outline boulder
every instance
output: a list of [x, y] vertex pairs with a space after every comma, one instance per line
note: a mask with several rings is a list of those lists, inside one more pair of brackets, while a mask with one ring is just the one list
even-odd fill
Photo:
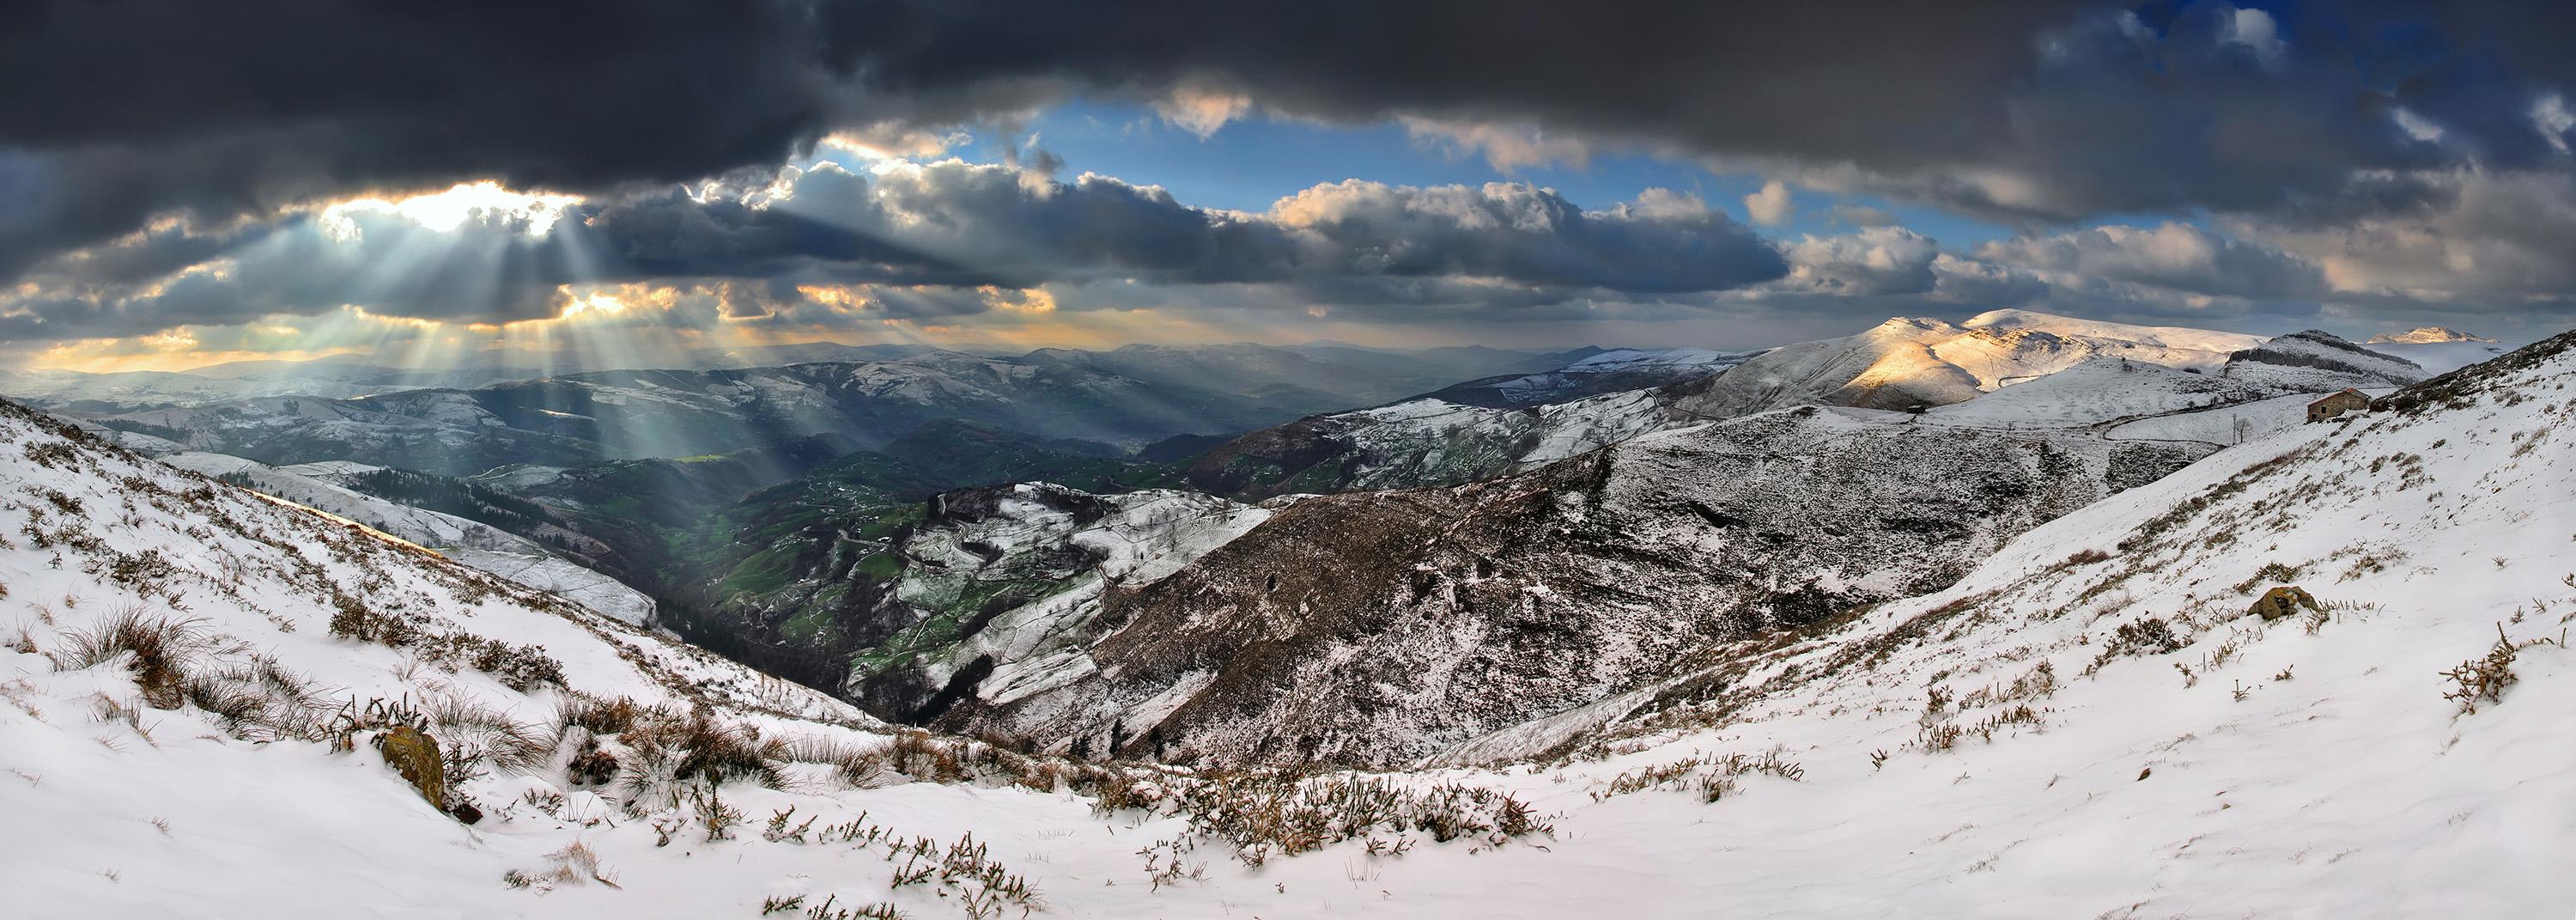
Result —
[[434, 807], [444, 810], [446, 806], [446, 789], [440, 750], [434, 738], [407, 725], [389, 729], [375, 740], [375, 745], [386, 761]]
[[2257, 615], [2267, 621], [2295, 615], [2301, 611], [2323, 612], [2323, 607], [2316, 599], [2302, 588], [2292, 585], [2285, 585], [2270, 589], [2248, 609], [2248, 613]]

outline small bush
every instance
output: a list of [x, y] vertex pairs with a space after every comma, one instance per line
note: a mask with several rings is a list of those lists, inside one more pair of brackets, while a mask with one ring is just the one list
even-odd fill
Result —
[[2444, 699], [2458, 702], [2461, 715], [2474, 714], [2481, 702], [2500, 703], [2505, 690], [2520, 680], [2512, 668], [2522, 651], [2537, 645], [2554, 644], [2564, 647], [2565, 639], [2535, 639], [2517, 643], [2509, 639], [2499, 622], [2497, 642], [2483, 656], [2467, 660], [2457, 667], [2441, 672], [2441, 676], [2451, 681], [2452, 687], [2443, 694]]
[[681, 718], [660, 710], [650, 710], [618, 737], [634, 751], [642, 770], [636, 777], [645, 783], [664, 778], [683, 784], [698, 782], [717, 784], [746, 778], [773, 787], [781, 781], [775, 762], [783, 760], [787, 745], [779, 739], [762, 739], [755, 729], [724, 724], [702, 707]]
[[200, 620], [151, 616], [141, 607], [128, 607], [94, 630], [72, 630], [62, 653], [56, 659], [57, 666], [71, 671], [89, 668], [126, 654], [132, 655], [131, 667], [146, 703], [160, 709], [175, 709], [184, 701], [184, 686], [190, 661], [206, 652], [210, 643]]
[[561, 664], [535, 645], [512, 645], [461, 631], [433, 636], [405, 617], [375, 612], [350, 595], [343, 593], [334, 595], [335, 612], [328, 627], [332, 636], [398, 648], [418, 649], [423, 659], [450, 671], [463, 667], [487, 673], [511, 689], [527, 692], [542, 686], [566, 686]]
[[1196, 776], [1092, 768], [1081, 777], [1082, 784], [1102, 790], [1095, 808], [1105, 815], [1128, 807], [1187, 819], [1193, 835], [1228, 841], [1240, 862], [1257, 867], [1273, 856], [1291, 856], [1379, 832], [1422, 832], [1441, 842], [1466, 837], [1490, 847], [1527, 835], [1552, 835], [1553, 829], [1516, 798], [1489, 788], [1445, 783], [1421, 791], [1390, 781], [1355, 774], [1314, 780], [1283, 771], [1228, 772]]
[[2277, 562], [2271, 562], [2264, 565], [2247, 579], [2232, 586], [2232, 590], [2238, 594], [2250, 594], [2256, 588], [2265, 583], [2290, 584], [2298, 580], [2306, 572], [2307, 566], [2290, 566]]
[[476, 773], [478, 765], [486, 760], [502, 768], [517, 771], [532, 770], [546, 764], [551, 756], [554, 739], [538, 726], [521, 723], [498, 710], [463, 697], [441, 695], [427, 700], [420, 709], [435, 736], [441, 739], [448, 762], [448, 775], [460, 783]]
[[608, 700], [576, 692], [559, 705], [557, 722], [560, 726], [569, 727], [577, 726], [585, 729], [594, 735], [613, 735], [626, 731], [635, 724], [641, 709], [629, 696]]
[[69, 444], [54, 442], [46, 442], [26, 445], [22, 451], [28, 459], [40, 466], [50, 469], [60, 466], [78, 467], [78, 451]]
[[374, 612], [352, 595], [334, 592], [335, 612], [328, 626], [329, 633], [336, 637], [399, 648], [411, 647], [420, 643], [423, 634], [417, 627], [402, 617]]
[[2117, 627], [2112, 636], [2085, 672], [2089, 676], [2117, 657], [2156, 655], [2177, 651], [2189, 643], [2175, 632], [2163, 618], [2147, 617]]

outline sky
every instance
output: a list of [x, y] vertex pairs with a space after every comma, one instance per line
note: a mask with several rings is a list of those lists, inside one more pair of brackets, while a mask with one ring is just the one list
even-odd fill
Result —
[[426, 366], [497, 353], [585, 354], [651, 363], [699, 349], [814, 341], [989, 349], [1211, 342], [1758, 347], [1851, 333], [1895, 314], [1958, 319], [2001, 308], [2266, 334], [2316, 327], [2355, 338], [2429, 324], [2526, 341], [2576, 324], [2576, 61], [2560, 46], [2576, 15], [2558, 3], [1730, 4], [1354, 2], [1267, 4], [766, 0], [697, 3], [39, 2], [0, 6], [0, 257], [0, 360], [14, 367], [165, 371], [233, 360], [348, 354]]

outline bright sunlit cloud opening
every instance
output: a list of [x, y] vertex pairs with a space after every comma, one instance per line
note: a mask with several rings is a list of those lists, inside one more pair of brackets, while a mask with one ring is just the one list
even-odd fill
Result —
[[490, 179], [471, 183], [461, 183], [443, 191], [393, 199], [378, 197], [357, 198], [332, 205], [322, 212], [323, 225], [336, 237], [348, 240], [358, 232], [352, 213], [369, 210], [396, 214], [424, 228], [441, 232], [452, 232], [470, 219], [497, 219], [519, 222], [527, 234], [538, 237], [549, 232], [566, 209], [582, 201], [582, 196], [511, 190]]

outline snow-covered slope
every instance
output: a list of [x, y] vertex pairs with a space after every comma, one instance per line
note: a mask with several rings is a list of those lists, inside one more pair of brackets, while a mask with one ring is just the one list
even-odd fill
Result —
[[[9, 917], [679, 917], [762, 916], [990, 918], [1043, 910], [1059, 916], [1221, 916], [1259, 902], [1266, 915], [1326, 917], [1348, 902], [1350, 861], [1431, 869], [1544, 833], [1535, 817], [1483, 789], [1354, 776], [1378, 816], [1295, 841], [1225, 817], [1262, 804], [1261, 785], [1221, 788], [1161, 770], [1042, 761], [955, 739], [900, 736], [834, 700], [442, 560], [379, 534], [106, 447], [11, 404], [0, 410], [0, 644], [0, 876]], [[1385, 902], [1432, 910], [1440, 901], [1388, 893]], [[1285, 857], [1345, 838], [1332, 856]]]
[[1050, 671], [1074, 659], [1108, 592], [1161, 579], [1267, 520], [1270, 511], [1192, 492], [1155, 489], [1100, 496], [1049, 483], [1022, 483], [947, 491], [899, 515], [899, 524], [815, 535], [807, 531], [781, 541], [745, 569], [764, 572], [777, 559], [776, 585], [731, 595], [714, 613], [756, 643], [787, 648], [821, 662], [809, 679], [837, 688], [876, 712], [918, 724], [936, 717], [977, 681], [1046, 683]]
[[1932, 408], [1924, 416], [1927, 421], [1949, 424], [2015, 427], [2085, 427], [2124, 418], [2161, 415], [2244, 399], [2243, 389], [2211, 376], [2179, 372], [2156, 364], [2113, 357], [2098, 357], [2029, 382], [2007, 387], [1964, 402]]
[[2380, 342], [2375, 340], [2365, 346], [2372, 351], [2402, 359], [2421, 367], [2428, 374], [2444, 373], [2495, 358], [2513, 350], [2508, 346], [2482, 339], [2466, 339], [2450, 341], [2415, 342]]
[[1907, 413], [1805, 407], [1653, 434], [1526, 473], [1458, 487], [1309, 497], [1275, 508], [1267, 520], [1165, 578], [1101, 596], [1099, 613], [1070, 621], [1060, 652], [1043, 662], [999, 657], [989, 679], [948, 688], [973, 692], [933, 725], [1024, 738], [1047, 749], [1179, 758], [1214, 766], [1305, 761], [1398, 764], [1528, 717], [1611, 699], [1746, 635], [1797, 626], [1844, 607], [1919, 593], [1946, 583], [2001, 540], [2116, 489], [2153, 479], [2214, 447], [2104, 442], [2087, 430], [2007, 430], [1919, 423]]
[[445, 513], [404, 505], [335, 484], [329, 478], [376, 469], [352, 464], [319, 464], [298, 468], [281, 468], [220, 454], [181, 452], [159, 458], [167, 464], [213, 477], [227, 478], [271, 496], [351, 520], [436, 551], [465, 565], [571, 601], [631, 625], [651, 625], [656, 604], [651, 597], [612, 578], [555, 555], [540, 544], [497, 527]]
[[[1623, 719], [1613, 737], [1534, 770], [1582, 790], [1610, 774], [1676, 763], [1695, 753], [1773, 753], [1804, 766], [1801, 782], [1769, 782], [1710, 805], [1681, 790], [1712, 767], [1683, 767], [1668, 788], [1589, 804], [1570, 792], [1538, 804], [1573, 809], [1559, 826], [1622, 855], [1593, 855], [1646, 879], [1709, 879], [1709, 883], [1557, 902], [1559, 909], [1650, 912], [1681, 903], [1709, 915], [2113, 916], [2559, 916], [2576, 893], [2576, 879], [2553, 868], [2576, 847], [2575, 653], [2561, 644], [2576, 615], [2576, 443], [2565, 434], [2576, 411], [2576, 336], [2560, 336], [2513, 366], [2478, 368], [2388, 400], [2413, 409], [2287, 429], [2028, 532], [1947, 591], [1868, 610], [1834, 630], [1776, 637], [1759, 660], [1677, 680], [1616, 713], [1574, 713], [1460, 748], [1459, 757], [1486, 758], [1549, 747], [1574, 733], [1565, 720]], [[2268, 622], [2246, 610], [2272, 587], [2299, 585], [2319, 602]], [[2495, 697], [2464, 695], [2453, 676], [2482, 671], [2497, 680]], [[1497, 874], [1544, 871], [1524, 854], [1504, 853]]]
[[2021, 310], [2007, 309], [1986, 312], [1962, 322], [1961, 327], [1999, 334], [2018, 332], [2042, 332], [2066, 339], [2085, 342], [2112, 355], [2153, 362], [2177, 368], [2194, 367], [2209, 368], [2230, 353], [2259, 345], [2267, 337], [2183, 327], [2144, 326], [2082, 319]]

